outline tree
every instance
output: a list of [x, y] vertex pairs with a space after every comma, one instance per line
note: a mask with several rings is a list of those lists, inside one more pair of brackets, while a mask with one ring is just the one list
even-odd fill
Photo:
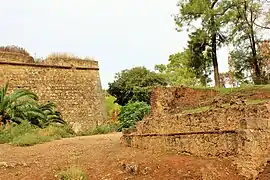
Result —
[[107, 91], [108, 93], [117, 98], [115, 102], [122, 106], [126, 104], [130, 101], [136, 101], [145, 102], [149, 104], [150, 102], [149, 91], [150, 93], [150, 88], [154, 86], [163, 86], [167, 85], [167, 82], [165, 78], [161, 75], [156, 73], [149, 70], [144, 67], [136, 67], [129, 70], [124, 70], [119, 73], [116, 74], [115, 79], [112, 83], [109, 83], [109, 88]]
[[[268, 29], [265, 25], [260, 25], [257, 21], [261, 19], [262, 21], [262, 17], [266, 17], [264, 14], [264, 9], [261, 1], [253, 0], [234, 0], [233, 3], [234, 4], [230, 18], [231, 19], [227, 19], [230, 26], [229, 30], [231, 39], [236, 50], [232, 52], [232, 59], [235, 63], [236, 69], [243, 71], [246, 70], [251, 72], [253, 81], [256, 84], [260, 84], [264, 82], [264, 78], [262, 74], [262, 68], [263, 60], [258, 52], [259, 33], [259, 29]], [[239, 54], [243, 55], [243, 59], [239, 59]]]
[[174, 54], [173, 54], [169, 56], [169, 61], [167, 65], [161, 64], [155, 66], [155, 70], [156, 70], [164, 76], [169, 84], [172, 85], [177, 85], [194, 86], [198, 83], [196, 77], [195, 73], [193, 71], [188, 65], [190, 57], [190, 53], [188, 50], [184, 50], [186, 51]]
[[233, 69], [232, 74], [236, 81], [242, 83], [248, 83], [252, 77], [251, 78], [252, 70], [252, 61], [251, 54], [249, 50], [248, 42], [244, 41], [238, 43], [238, 45], [234, 47], [234, 50], [230, 52], [231, 66]]
[[209, 76], [211, 73], [211, 59], [208, 48], [206, 43], [207, 41], [207, 37], [204, 31], [198, 29], [198, 30], [190, 34], [190, 39], [188, 42], [188, 47], [182, 52], [177, 53], [169, 56], [169, 63], [166, 65], [156, 65], [155, 68], [157, 70], [161, 73], [166, 76], [170, 84], [175, 85], [179, 85], [194, 86], [200, 84], [204, 86], [211, 80]]
[[184, 26], [193, 27], [193, 25], [196, 21], [201, 20], [201, 29], [206, 32], [208, 42], [207, 43], [211, 49], [211, 58], [214, 70], [215, 86], [219, 87], [220, 85], [219, 71], [218, 67], [217, 54], [217, 47], [222, 45], [225, 41], [225, 37], [221, 30], [224, 25], [223, 22], [223, 17], [227, 14], [233, 4], [229, 1], [208, 0], [180, 0], [177, 5], [180, 9], [178, 14], [176, 14], [174, 18], [177, 26], [178, 26], [178, 31], [182, 31]]
[[207, 86], [207, 83], [211, 81], [209, 77], [211, 73], [212, 64], [211, 63], [211, 50], [208, 46], [208, 37], [205, 31], [201, 30], [202, 29], [197, 29], [197, 30], [189, 35], [190, 40], [188, 42], [188, 49], [190, 52], [190, 58], [188, 62], [188, 67], [192, 68], [193, 72], [196, 74], [196, 78], [200, 80], [200, 82], [203, 86]]

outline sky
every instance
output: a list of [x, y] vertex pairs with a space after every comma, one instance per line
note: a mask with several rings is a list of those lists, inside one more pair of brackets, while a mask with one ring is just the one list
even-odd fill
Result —
[[[187, 43], [188, 35], [186, 32], [176, 32], [172, 14], [177, 13], [178, 9], [176, 5], [178, 0], [90, 0], [10, 0], [6, 1], [2, 0], [0, 8], [0, 46], [11, 45], [16, 45], [24, 48], [33, 56], [45, 58], [49, 54], [56, 52], [67, 52], [82, 57], [92, 57], [99, 62], [101, 80], [103, 88], [108, 88], [108, 82], [113, 82], [115, 73], [119, 72], [124, 69], [129, 69], [136, 66], [144, 66], [152, 70], [156, 64], [167, 64], [169, 55], [183, 50]], [[224, 47], [218, 51], [218, 56], [219, 68], [221, 72], [227, 71], [228, 48]]]

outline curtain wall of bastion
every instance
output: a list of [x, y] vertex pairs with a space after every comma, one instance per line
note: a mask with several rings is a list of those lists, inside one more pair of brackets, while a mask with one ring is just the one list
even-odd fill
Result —
[[104, 106], [104, 97], [102, 91], [99, 73], [98, 61], [84, 60], [77, 58], [56, 56], [52, 56], [41, 62], [35, 63], [33, 58], [31, 56], [24, 53], [7, 51], [0, 48], [0, 83], [2, 86], [5, 82], [9, 82], [9, 86], [10, 90], [21, 88], [29, 89], [38, 94], [40, 102], [51, 101], [56, 103], [58, 109], [62, 114], [64, 119], [72, 125], [75, 131], [81, 131], [103, 123], [106, 117]]

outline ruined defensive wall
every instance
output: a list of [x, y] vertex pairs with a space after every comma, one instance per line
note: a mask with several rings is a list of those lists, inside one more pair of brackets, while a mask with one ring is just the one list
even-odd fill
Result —
[[[232, 161], [238, 169], [240, 174], [249, 178], [256, 178], [260, 172], [262, 172], [267, 162], [270, 158], [270, 105], [264, 102], [256, 104], [247, 103], [244, 97], [236, 96], [232, 96], [226, 99], [226, 96], [220, 98], [219, 93], [213, 90], [194, 89], [182, 87], [174, 87], [170, 88], [157, 88], [153, 89], [151, 97], [152, 113], [142, 121], [137, 124], [135, 133], [123, 133], [122, 139], [126, 145], [133, 147], [177, 154], [184, 154], [202, 157], [217, 157], [226, 158]], [[248, 98], [255, 99], [265, 98], [270, 98], [270, 92], [263, 92], [258, 91], [248, 95]], [[186, 110], [205, 107], [209, 107], [201, 111], [196, 111], [192, 112]]]
[[85, 60], [75, 57], [66, 55], [52, 55], [43, 61], [35, 63], [33, 58], [24, 50], [17, 47], [0, 47], [0, 83], [2, 86], [5, 82], [9, 82], [9, 86], [10, 90], [20, 88], [29, 89], [38, 94], [40, 102], [44, 102], [51, 101], [56, 103], [58, 109], [62, 114], [64, 119], [69, 123], [70, 123], [75, 131], [81, 131], [95, 126], [104, 122], [106, 114], [105, 115], [104, 105], [99, 72], [98, 62], [91, 60]]

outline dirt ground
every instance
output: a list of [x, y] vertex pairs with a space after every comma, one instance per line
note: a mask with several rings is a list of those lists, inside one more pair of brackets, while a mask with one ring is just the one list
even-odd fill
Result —
[[[120, 142], [121, 133], [114, 133], [114, 134], [90, 136], [88, 137], [78, 137], [60, 140], [28, 147], [16, 147], [8, 145], [0, 145], [0, 180], [40, 180], [44, 179], [49, 180], [57, 179], [56, 174], [62, 170], [75, 165], [79, 166], [88, 174], [89, 180], [127, 180], [131, 179], [142, 180], [221, 180], [239, 180], [244, 179], [238, 176], [236, 171], [228, 161], [219, 159], [205, 159], [187, 156], [163, 155], [155, 153], [123, 146]], [[130, 169], [136, 171], [132, 173]]]

